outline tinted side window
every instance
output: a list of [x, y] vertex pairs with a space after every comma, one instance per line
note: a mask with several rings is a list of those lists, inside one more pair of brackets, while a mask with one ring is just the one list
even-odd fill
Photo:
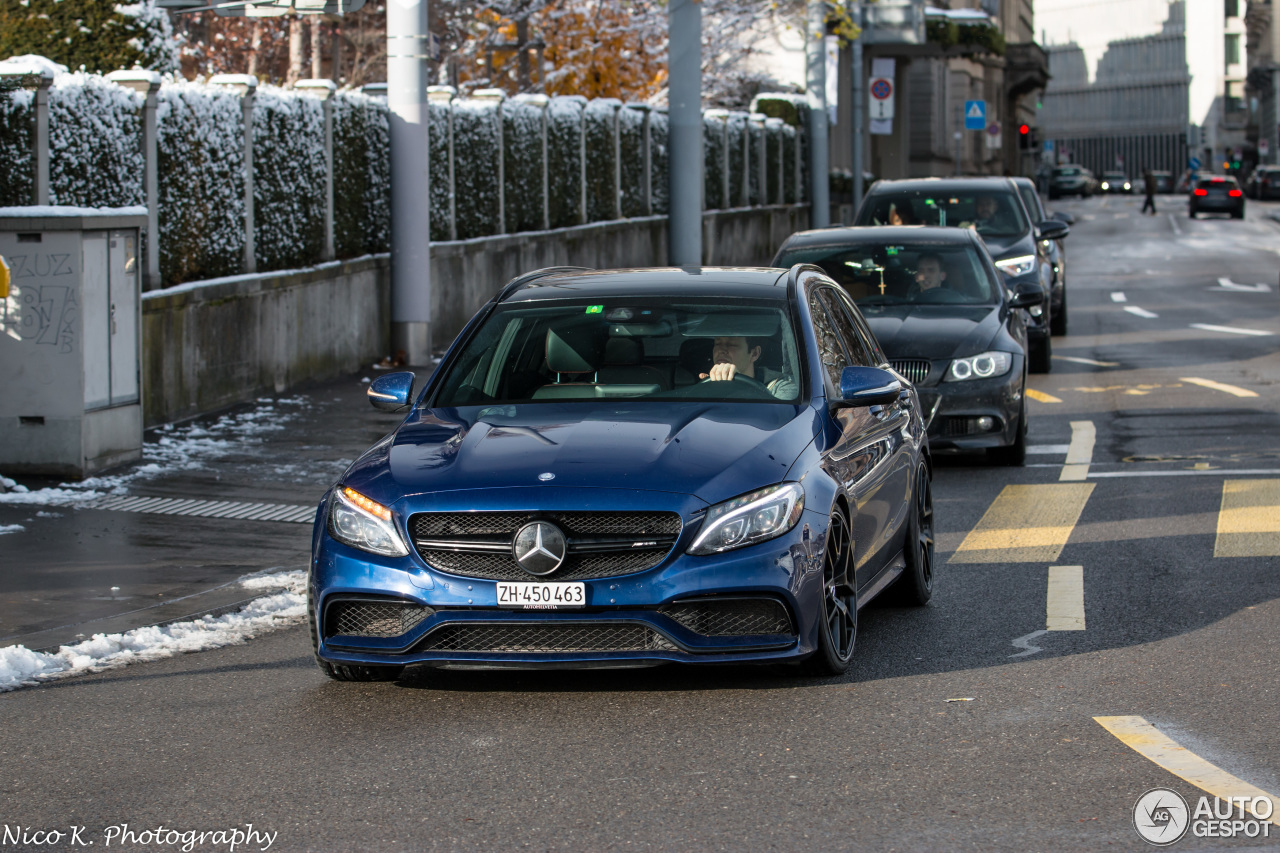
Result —
[[[877, 364], [872, 353], [865, 344], [846, 311], [841, 298], [835, 291], [829, 288], [819, 288], [818, 293], [820, 299], [828, 309], [836, 332], [850, 358], [851, 364], [855, 366], [873, 366]], [[838, 376], [836, 380], [838, 388]]]
[[870, 355], [870, 366], [879, 366], [888, 362], [887, 357], [861, 314], [855, 307], [848, 295], [841, 293], [840, 298], [841, 304], [859, 333], [864, 348]]
[[819, 359], [831, 390], [840, 389], [840, 377], [844, 367], [850, 366], [850, 362], [832, 322], [831, 318], [823, 304], [823, 296], [829, 293], [829, 289], [824, 287], [814, 287], [809, 294], [809, 306], [813, 321]]

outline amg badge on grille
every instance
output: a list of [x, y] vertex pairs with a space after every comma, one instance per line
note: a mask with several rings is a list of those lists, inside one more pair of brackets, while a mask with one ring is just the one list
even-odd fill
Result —
[[533, 575], [544, 576], [554, 572], [562, 563], [567, 553], [567, 541], [561, 530], [549, 522], [535, 521], [525, 525], [518, 530], [513, 540], [513, 556], [522, 569]]

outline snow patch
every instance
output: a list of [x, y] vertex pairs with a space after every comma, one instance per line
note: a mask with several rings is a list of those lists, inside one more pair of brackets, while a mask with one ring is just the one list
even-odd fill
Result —
[[0, 535], [10, 534], [24, 531], [25, 527], [20, 524], [13, 524], [11, 525], [0, 525]]

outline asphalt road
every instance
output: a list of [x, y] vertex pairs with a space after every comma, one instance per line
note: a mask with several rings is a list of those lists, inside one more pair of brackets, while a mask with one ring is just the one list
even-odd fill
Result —
[[[1280, 795], [1280, 536], [1273, 521], [1280, 513], [1280, 227], [1251, 202], [1248, 220], [1188, 219], [1181, 199], [1160, 198], [1160, 216], [1139, 216], [1141, 196], [1052, 203], [1078, 216], [1069, 241], [1070, 335], [1054, 340], [1054, 371], [1032, 379], [1030, 465], [1010, 470], [963, 458], [942, 459], [935, 478], [940, 558], [936, 598], [921, 610], [872, 605], [861, 614], [856, 665], [846, 678], [812, 680], [783, 669], [659, 669], [615, 672], [419, 673], [394, 684], [330, 684], [313, 665], [305, 628], [284, 630], [237, 646], [73, 678], [0, 696], [0, 825], [67, 831], [72, 825], [103, 847], [105, 828], [211, 830], [246, 825], [276, 833], [271, 850], [565, 849], [1076, 850], [1147, 848], [1133, 827], [1135, 801], [1150, 788], [1168, 787], [1194, 805], [1204, 791], [1146, 757], [1094, 718], [1140, 718], [1180, 746], [1179, 760], [1203, 759], [1240, 782]], [[162, 590], [194, 590], [248, 570], [306, 564], [307, 526], [83, 510], [29, 522], [27, 532], [0, 540], [8, 579], [0, 582], [0, 616], [38, 633], [73, 609], [83, 618], [109, 617], [123, 605], [80, 601], [84, 584], [112, 574], [85, 567], [86, 553], [152, 584], [132, 592], [146, 605]], [[356, 454], [388, 424], [361, 404], [353, 381], [308, 395], [312, 419], [331, 425], [290, 445], [277, 438], [186, 477], [177, 473], [134, 484], [142, 494], [309, 502], [319, 495], [329, 465]], [[1174, 849], [1275, 848], [1280, 826], [1272, 823], [1269, 839], [1182, 839]], [[50, 583], [43, 559], [67, 580], [60, 599], [23, 621], [23, 599], [47, 595]], [[0, 525], [30, 518], [29, 510], [0, 506]], [[1220, 793], [1224, 776], [1182, 768]], [[265, 462], [284, 466], [287, 475], [263, 474]]]

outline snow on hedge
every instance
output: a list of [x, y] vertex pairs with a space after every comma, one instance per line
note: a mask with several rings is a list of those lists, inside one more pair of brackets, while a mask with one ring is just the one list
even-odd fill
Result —
[[141, 113], [144, 97], [136, 92], [107, 81], [99, 75], [76, 72], [57, 75], [49, 92], [50, 204], [88, 207], [124, 207], [144, 203], [143, 181], [144, 167]]
[[334, 100], [335, 217], [335, 248], [338, 256], [343, 258], [390, 251], [390, 161], [389, 126], [385, 98], [369, 96], [357, 91], [339, 91]]
[[581, 206], [582, 184], [581, 178], [582, 118], [588, 100], [580, 96], [552, 97], [548, 106], [548, 147], [550, 195], [549, 200], [551, 227], [558, 228], [576, 225], [584, 221]]
[[34, 182], [32, 151], [33, 105], [33, 92], [19, 89], [8, 91], [0, 91], [0, 163], [5, 164], [0, 170], [0, 206], [18, 206], [32, 203]]
[[508, 231], [524, 231], [541, 230], [543, 226], [543, 153], [542, 138], [543, 108], [539, 99], [516, 97], [503, 104], [504, 150], [504, 182], [505, 224]]
[[644, 166], [644, 142], [645, 110], [625, 107], [618, 112], [621, 156], [621, 212], [624, 217], [645, 216], [648, 212], [645, 207]]
[[324, 225], [326, 178], [324, 117], [322, 102], [317, 98], [269, 85], [260, 85], [253, 103], [255, 254], [259, 271], [307, 266], [321, 261], [324, 247]]
[[479, 100], [465, 99], [453, 102], [455, 166], [455, 199], [458, 238], [464, 239], [498, 234], [499, 160], [499, 103], [495, 100]]

